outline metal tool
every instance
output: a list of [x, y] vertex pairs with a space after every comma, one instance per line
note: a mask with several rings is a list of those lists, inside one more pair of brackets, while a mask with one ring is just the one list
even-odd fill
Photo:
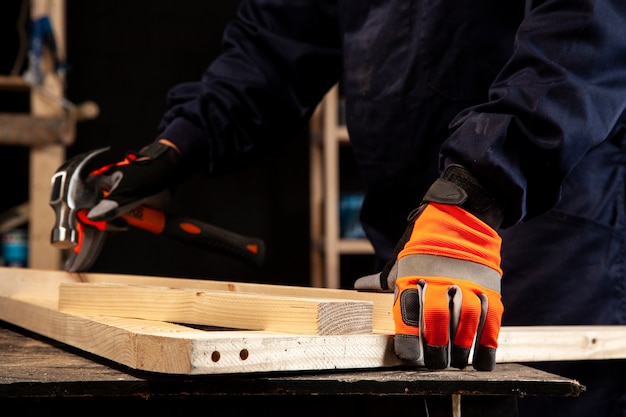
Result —
[[[87, 212], [103, 198], [106, 191], [102, 187], [97, 175], [90, 175], [94, 158], [110, 148], [102, 148], [78, 155], [68, 160], [56, 171], [51, 180], [52, 185], [50, 203], [55, 213], [55, 223], [51, 232], [51, 245], [61, 249], [72, 249], [71, 253], [64, 265], [64, 269], [71, 272], [79, 272], [88, 270], [96, 260], [105, 242], [107, 232], [125, 230], [114, 222], [94, 222], [87, 218]], [[163, 235], [192, 245], [235, 257], [257, 268], [261, 266], [264, 260], [265, 250], [264, 242], [257, 238], [245, 236], [187, 217], [166, 213], [144, 204], [119, 217], [128, 225], [159, 235]]]

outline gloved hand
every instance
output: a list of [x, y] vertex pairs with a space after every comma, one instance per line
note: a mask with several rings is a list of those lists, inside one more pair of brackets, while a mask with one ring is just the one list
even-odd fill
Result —
[[140, 205], [149, 203], [153, 206], [164, 205], [168, 200], [170, 191], [180, 180], [180, 154], [176, 147], [168, 141], [162, 139], [149, 144], [138, 152], [129, 152], [124, 160], [113, 164], [107, 165], [96, 170], [90, 174], [98, 181], [99, 186], [108, 192], [105, 198], [101, 200], [86, 214], [91, 221], [110, 221]]
[[447, 168], [443, 176], [432, 185], [420, 206], [410, 214], [408, 228], [396, 248], [396, 257], [387, 264], [381, 273], [360, 278], [355, 283], [356, 290], [395, 290], [393, 313], [395, 325], [394, 347], [396, 355], [403, 360], [418, 361], [423, 358], [425, 366], [432, 369], [442, 369], [450, 366], [461, 369], [467, 366], [471, 348], [475, 343], [472, 364], [476, 370], [492, 370], [495, 366], [495, 357], [503, 310], [500, 292], [500, 255], [501, 239], [495, 230], [502, 222], [502, 213], [491, 196], [462, 166], [454, 165]]

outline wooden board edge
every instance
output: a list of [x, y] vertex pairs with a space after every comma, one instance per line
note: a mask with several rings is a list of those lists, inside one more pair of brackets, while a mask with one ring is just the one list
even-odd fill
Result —
[[160, 373], [194, 375], [210, 374], [343, 369], [361, 369], [396, 366], [402, 363], [393, 355], [391, 337], [383, 334], [313, 336], [281, 333], [246, 331], [203, 331], [171, 323], [157, 321], [99, 316], [83, 316], [60, 312], [54, 308], [54, 301], [18, 300], [0, 296], [0, 319], [46, 337], [137, 370]]

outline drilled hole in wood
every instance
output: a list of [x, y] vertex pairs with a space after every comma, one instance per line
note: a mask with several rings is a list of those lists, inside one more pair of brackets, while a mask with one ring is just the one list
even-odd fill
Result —
[[213, 362], [217, 362], [219, 361], [221, 356], [219, 352], [218, 351], [214, 351], [211, 356], [211, 358]]
[[239, 355], [241, 360], [246, 360], [248, 358], [249, 354], [248, 350], [246, 349], [242, 349]]
[[592, 344], [596, 344], [597, 343], [597, 339], [596, 338], [592, 338], [591, 342]]

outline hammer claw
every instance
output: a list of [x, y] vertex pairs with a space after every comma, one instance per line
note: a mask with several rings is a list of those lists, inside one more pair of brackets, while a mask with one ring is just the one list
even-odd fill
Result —
[[106, 239], [106, 233], [100, 231], [96, 228], [88, 225], [83, 225], [79, 223], [80, 244], [72, 252], [64, 264], [64, 269], [69, 272], [80, 272], [88, 270], [93, 264], [100, 253]]

